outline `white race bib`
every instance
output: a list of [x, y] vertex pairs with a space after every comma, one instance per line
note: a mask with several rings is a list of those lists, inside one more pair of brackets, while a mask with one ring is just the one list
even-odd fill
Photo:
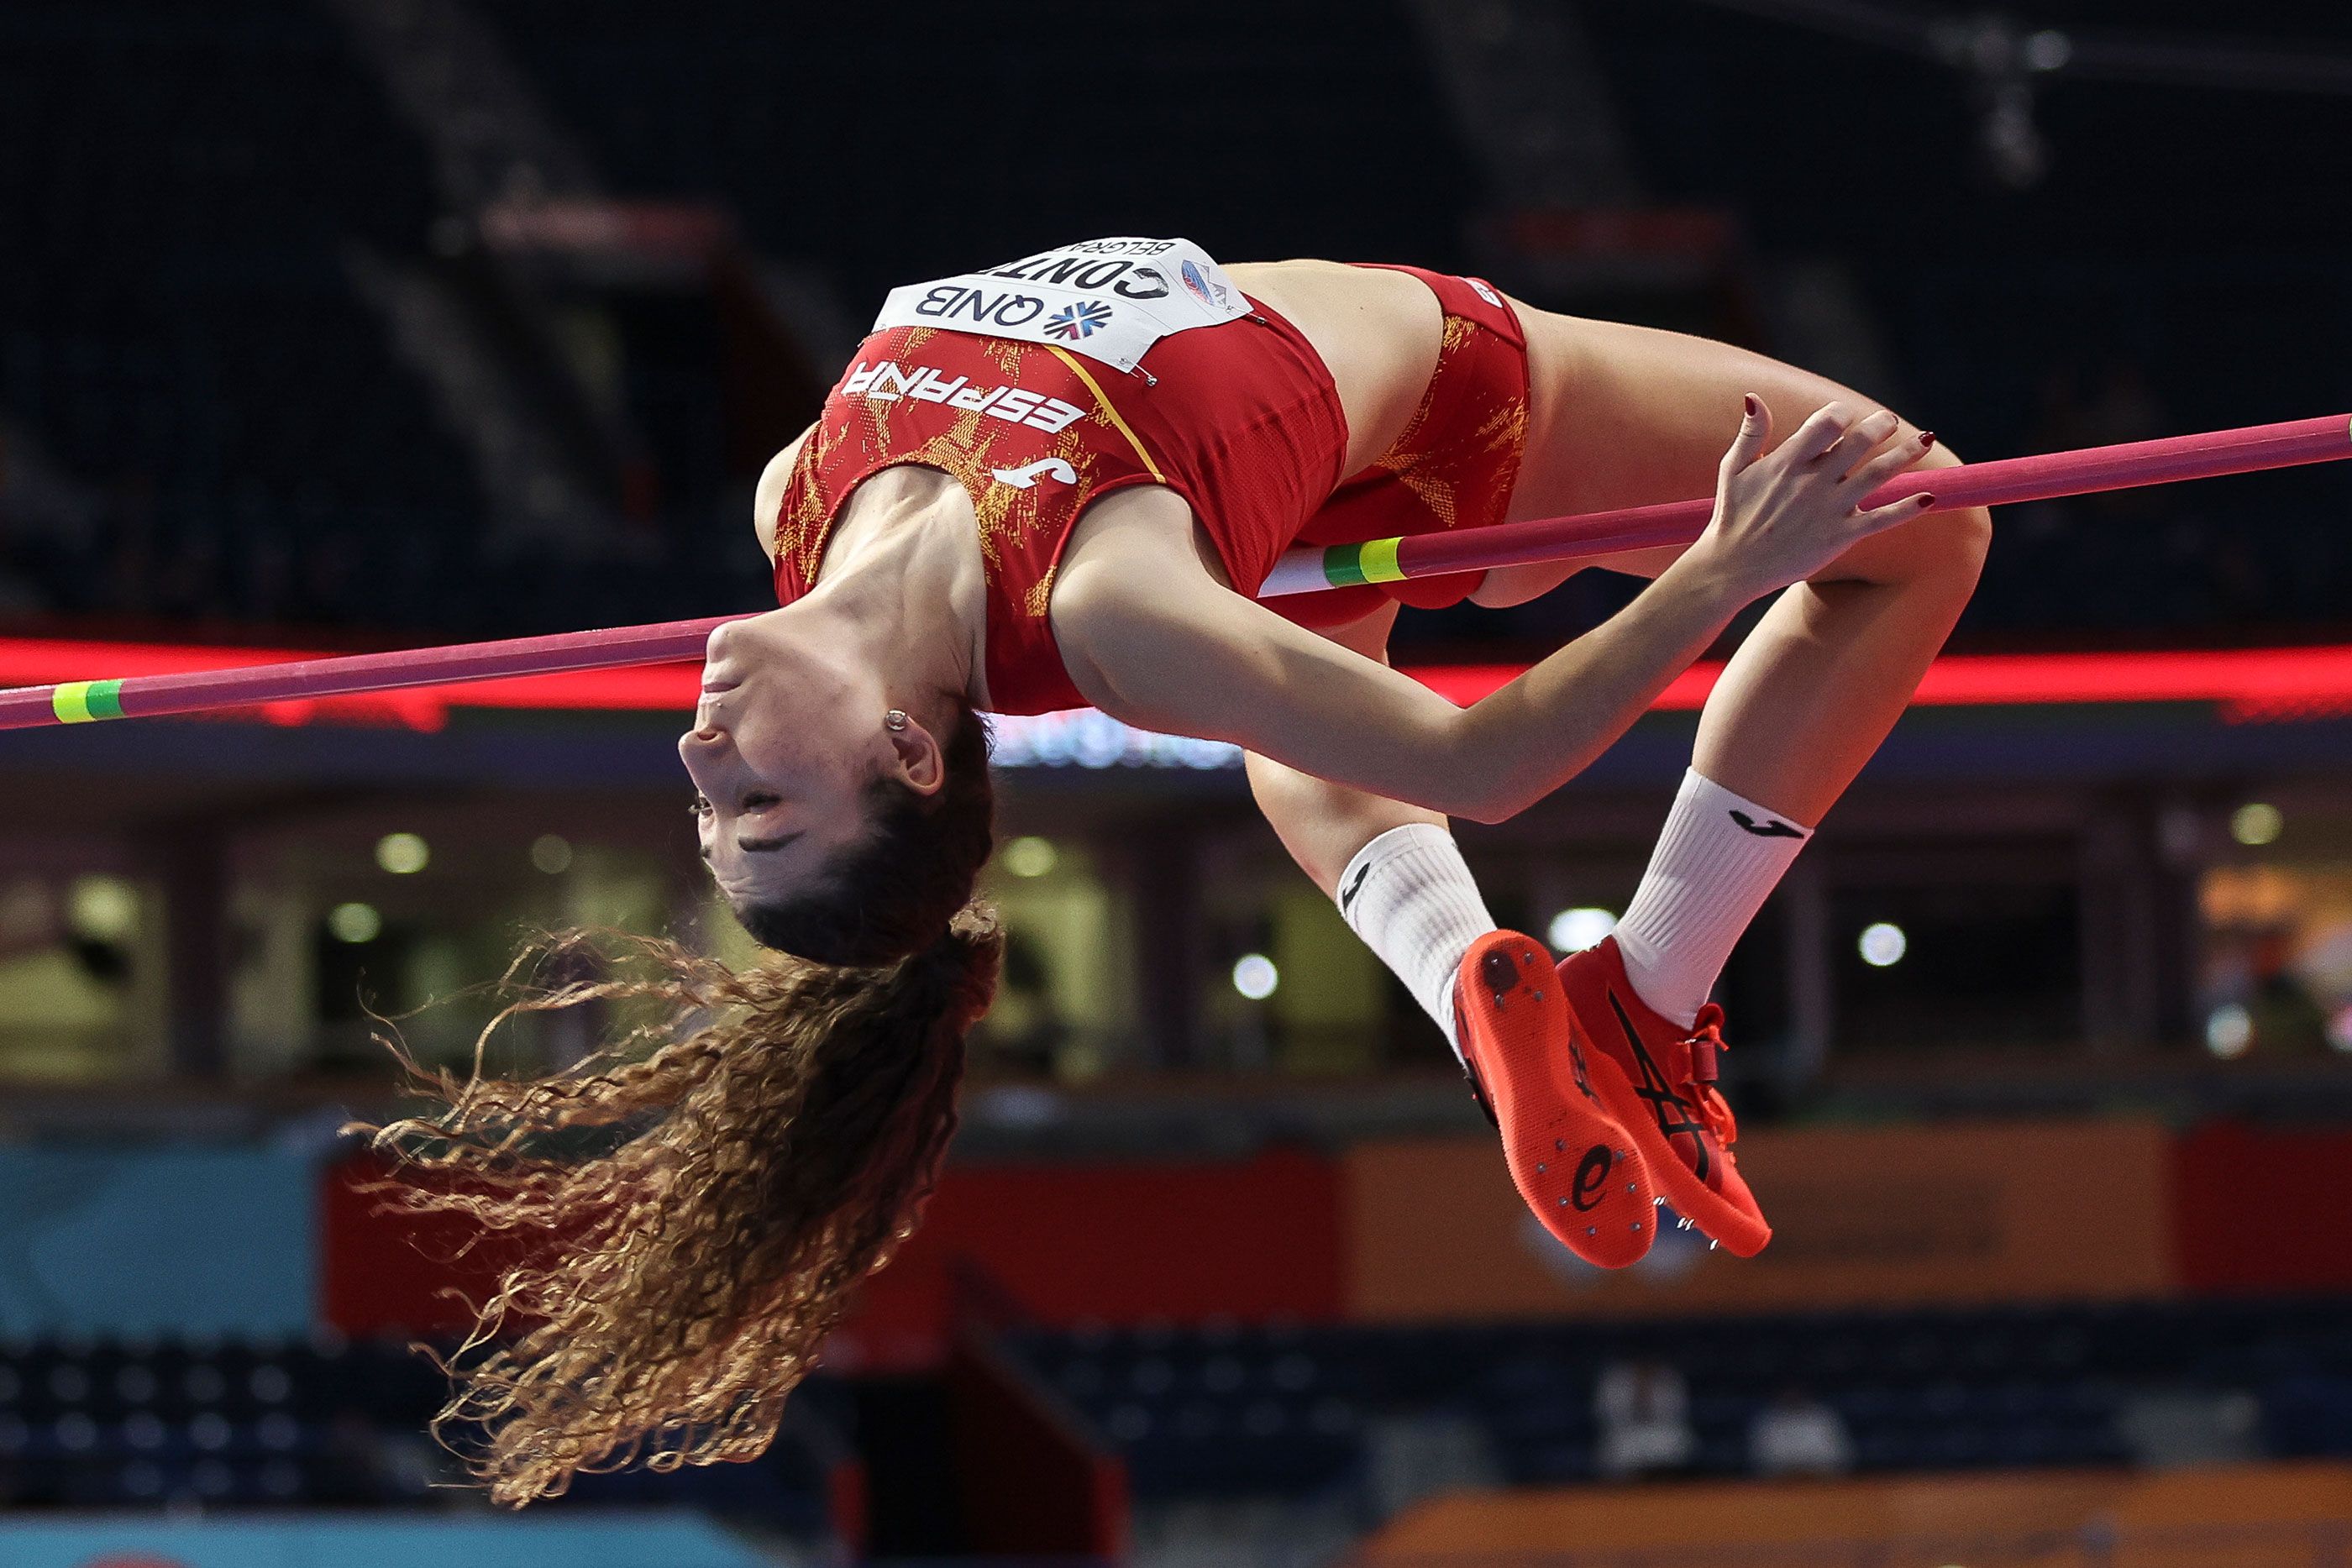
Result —
[[896, 288], [887, 298], [873, 329], [929, 327], [1055, 346], [1082, 353], [1120, 371], [1132, 371], [1154, 342], [1175, 332], [1232, 321], [1250, 313], [1242, 291], [1201, 248], [1186, 240], [1114, 236], [1043, 252], [1000, 267]]

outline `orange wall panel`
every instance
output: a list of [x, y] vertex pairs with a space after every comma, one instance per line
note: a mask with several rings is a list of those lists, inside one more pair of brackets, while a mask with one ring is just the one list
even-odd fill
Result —
[[2054, 1471], [1881, 1480], [1664, 1483], [1633, 1487], [1586, 1487], [1458, 1494], [1432, 1500], [1392, 1521], [1357, 1559], [1363, 1568], [1444, 1554], [1575, 1550], [1580, 1552], [1801, 1544], [1899, 1537], [2068, 1531], [2109, 1510], [2129, 1484], [2123, 1472]]
[[1748, 1134], [1738, 1145], [1741, 1166], [1777, 1228], [1773, 1243], [1751, 1261], [1709, 1249], [1696, 1232], [1666, 1231], [1644, 1263], [1612, 1275], [1584, 1265], [1543, 1232], [1515, 1195], [1497, 1149], [1489, 1138], [1425, 1139], [1361, 1145], [1343, 1159], [1348, 1315], [1368, 1321], [1590, 1313], [1605, 1314], [1935, 1304], [2019, 1299], [2115, 1299], [2168, 1295], [2176, 1289], [2168, 1132], [2157, 1124], [2127, 1122], [1803, 1129]]
[[[2275, 1564], [2314, 1561], [2287, 1540], [2252, 1541], [2249, 1556], [2229, 1552], [2230, 1540], [2206, 1540], [2198, 1554], [2174, 1555], [2169, 1531], [2203, 1527], [2328, 1527], [2352, 1515], [2352, 1467], [2336, 1462], [2237, 1466], [2147, 1476], [2122, 1470], [2021, 1472], [1819, 1481], [1675, 1483], [1452, 1494], [1432, 1500], [1401, 1514], [1360, 1551], [1351, 1568], [1383, 1568], [1462, 1561], [1475, 1553], [1575, 1553], [1693, 1552], [1707, 1563], [1737, 1561], [1719, 1554], [1743, 1547], [1840, 1546], [1997, 1540], [2002, 1564], [2044, 1560], [2007, 1550], [2039, 1535], [2049, 1542], [2051, 1563], [2078, 1566], [2087, 1560], [2074, 1546], [2084, 1527], [2101, 1521], [2121, 1531], [2114, 1554], [2095, 1559], [2120, 1568], [2185, 1564]], [[1888, 1562], [1944, 1561], [1891, 1552]]]

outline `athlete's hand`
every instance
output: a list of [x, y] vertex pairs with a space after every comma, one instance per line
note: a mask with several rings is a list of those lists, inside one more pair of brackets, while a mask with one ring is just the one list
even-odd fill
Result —
[[1933, 496], [1921, 492], [1868, 510], [1859, 505], [1869, 494], [1926, 456], [1934, 444], [1931, 434], [1896, 439], [1902, 423], [1893, 413], [1834, 402], [1814, 412], [1780, 446], [1766, 452], [1772, 432], [1771, 413], [1759, 397], [1748, 395], [1740, 428], [1720, 464], [1714, 517], [1693, 549], [1722, 569], [1747, 599], [1772, 592], [1817, 573], [1863, 538], [1922, 515], [1933, 503]]

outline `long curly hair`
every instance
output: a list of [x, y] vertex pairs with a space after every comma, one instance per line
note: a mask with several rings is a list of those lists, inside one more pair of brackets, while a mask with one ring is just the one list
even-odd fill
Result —
[[[527, 1260], [506, 1271], [462, 1348], [444, 1363], [454, 1387], [433, 1428], [507, 1506], [563, 1492], [574, 1475], [643, 1463], [657, 1470], [754, 1458], [772, 1441], [787, 1395], [814, 1366], [856, 1281], [883, 1266], [917, 1225], [955, 1126], [965, 1036], [991, 1002], [1003, 946], [993, 915], [971, 897], [994, 835], [984, 720], [962, 706], [947, 747], [948, 784], [928, 800], [885, 780], [876, 786], [871, 836], [788, 904], [736, 911], [753, 937], [788, 956], [740, 972], [658, 937], [622, 936], [637, 972], [531, 989], [483, 1030], [470, 1078], [422, 1070], [392, 1042], [415, 1087], [443, 1103], [439, 1113], [365, 1129], [401, 1166], [384, 1189], [397, 1208], [449, 1215], [528, 1242]], [[481, 1049], [507, 1019], [602, 1000], [650, 1005], [661, 1014], [566, 1071], [523, 1082], [484, 1077]], [[573, 931], [526, 947], [507, 977], [549, 957], [571, 959], [591, 938]], [[564, 1149], [584, 1136], [602, 1145], [584, 1155]]]

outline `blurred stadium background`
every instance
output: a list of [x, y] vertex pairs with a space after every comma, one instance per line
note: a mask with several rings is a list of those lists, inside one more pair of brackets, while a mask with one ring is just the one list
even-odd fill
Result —
[[[1951, 654], [1742, 948], [1725, 983], [1748, 1166], [1781, 1228], [1749, 1264], [1676, 1233], [1623, 1278], [1585, 1270], [1527, 1220], [1438, 1039], [1254, 817], [1234, 756], [1068, 715], [1005, 727], [1006, 847], [992, 879], [1016, 942], [942, 1192], [759, 1465], [598, 1479], [518, 1520], [489, 1514], [420, 1435], [438, 1384], [405, 1344], [452, 1331], [484, 1265], [373, 1213], [340, 1121], [388, 1104], [369, 1022], [495, 977], [522, 928], [576, 921], [676, 931], [749, 956], [701, 884], [672, 745], [693, 676], [657, 669], [0, 737], [0, 1552], [8, 1568], [341, 1568], [433, 1560], [501, 1568], [665, 1568], [940, 1559], [1138, 1564], [2288, 1568], [2352, 1560], [2352, 548], [2345, 474], [2323, 468], [2011, 510]], [[0, 0], [0, 685], [755, 609], [768, 591], [746, 516], [760, 464], [803, 423], [887, 285], [1089, 234], [1184, 234], [1231, 260], [1311, 254], [1473, 269], [1538, 304], [1727, 336], [1853, 381], [1987, 457], [2340, 410], [2352, 348], [2352, 17], [2337, 6], [2023, 0], [2005, 16], [1853, 0], [1399, 0], [827, 6], [709, 0]], [[1686, 753], [1702, 671], [1587, 775], [1524, 819], [1463, 835], [1500, 916], [1571, 946], [1596, 941], [1629, 894]], [[1407, 615], [1399, 661], [1467, 694], [1610, 612], [1631, 586], [1594, 574], [1517, 612]], [[457, 1060], [488, 1004], [461, 995], [404, 1024], [428, 1059]], [[556, 1064], [583, 1048], [578, 1024], [516, 1034], [504, 1065]]]

